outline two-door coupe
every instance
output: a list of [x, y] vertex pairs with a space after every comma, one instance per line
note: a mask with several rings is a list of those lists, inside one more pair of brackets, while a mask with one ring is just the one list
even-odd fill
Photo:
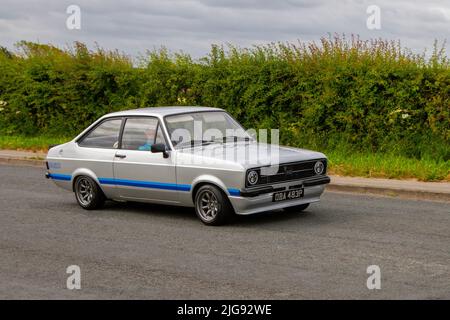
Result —
[[303, 149], [270, 145], [258, 142], [242, 128], [240, 124], [222, 109], [205, 107], [152, 107], [111, 113], [100, 118], [70, 142], [49, 148], [46, 162], [47, 168], [46, 177], [52, 179], [58, 186], [74, 192], [79, 205], [85, 209], [97, 209], [107, 200], [148, 202], [193, 207], [203, 223], [210, 225], [223, 224], [233, 213], [244, 215], [276, 209], [303, 211], [311, 203], [319, 201], [325, 186], [330, 180], [326, 174], [327, 160], [324, 154]]

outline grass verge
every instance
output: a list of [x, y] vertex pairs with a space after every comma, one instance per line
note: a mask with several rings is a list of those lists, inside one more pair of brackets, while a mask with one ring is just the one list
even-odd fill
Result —
[[416, 159], [403, 156], [387, 154], [344, 153], [337, 151], [324, 152], [328, 156], [330, 164], [329, 169], [330, 174], [346, 176], [353, 176], [379, 178], [404, 179], [417, 179], [423, 181], [450, 181], [450, 161], [427, 159]]
[[[335, 175], [380, 178], [403, 179], [417, 179], [423, 181], [450, 181], [450, 161], [427, 159], [415, 159], [397, 155], [383, 154], [354, 153], [341, 151], [332, 150], [324, 152], [329, 157], [329, 173]], [[73, 139], [68, 137], [62, 137], [42, 136], [36, 137], [14, 136], [0, 136], [0, 149], [41, 151], [46, 152], [50, 144], [60, 144]]]
[[48, 150], [48, 146], [54, 144], [59, 144], [67, 142], [73, 138], [65, 137], [43, 136], [31, 136], [33, 137], [25, 136], [4, 136], [0, 135], [0, 149], [15, 150], [21, 150], [40, 151], [45, 152]]

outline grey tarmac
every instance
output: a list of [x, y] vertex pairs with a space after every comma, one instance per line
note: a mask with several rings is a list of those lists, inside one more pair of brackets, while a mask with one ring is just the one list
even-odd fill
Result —
[[[57, 188], [51, 181], [44, 179], [44, 168], [0, 165], [0, 299], [7, 299], [298, 299], [450, 299], [450, 204], [445, 202], [411, 200], [327, 191], [319, 204], [312, 205], [303, 213], [272, 212], [236, 218], [232, 224], [220, 227], [207, 227], [200, 222], [192, 209], [133, 203], [107, 203], [104, 209], [97, 211], [85, 211], [77, 205], [73, 194]], [[68, 290], [66, 267], [77, 264], [81, 269], [81, 290]], [[381, 270], [381, 290], [369, 290], [365, 284], [369, 275], [366, 271], [369, 265], [378, 265]]]

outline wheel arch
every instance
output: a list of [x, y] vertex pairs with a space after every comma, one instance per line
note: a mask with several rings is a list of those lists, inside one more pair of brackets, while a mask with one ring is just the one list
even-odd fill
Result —
[[72, 182], [71, 180], [72, 186], [72, 191], [75, 191], [75, 183], [76, 179], [80, 176], [87, 176], [93, 179], [97, 184], [102, 192], [104, 193], [104, 191], [98, 179], [98, 178], [92, 170], [85, 168], [79, 168], [74, 171], [72, 175]]
[[231, 196], [225, 184], [218, 178], [214, 176], [208, 175], [203, 175], [198, 177], [193, 181], [191, 191], [191, 197], [193, 204], [195, 201], [195, 197], [196, 193], [201, 186], [208, 185], [213, 185], [221, 190], [227, 197]]

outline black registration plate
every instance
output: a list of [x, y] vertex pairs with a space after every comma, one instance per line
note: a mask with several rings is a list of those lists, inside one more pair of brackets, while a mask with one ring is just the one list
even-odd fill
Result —
[[303, 197], [304, 193], [304, 189], [302, 188], [298, 189], [295, 189], [284, 191], [274, 193], [273, 196], [272, 200], [273, 202], [277, 202], [281, 201], [297, 199]]

